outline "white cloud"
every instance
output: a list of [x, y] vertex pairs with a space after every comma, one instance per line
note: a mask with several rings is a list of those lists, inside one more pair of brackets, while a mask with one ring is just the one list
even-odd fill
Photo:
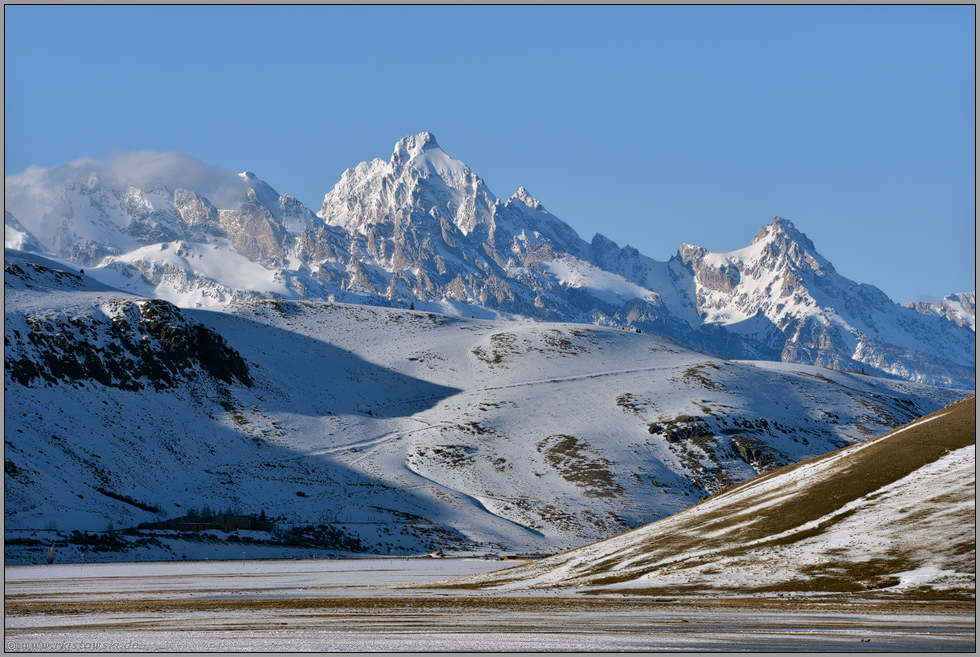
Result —
[[83, 187], [97, 181], [102, 187], [121, 190], [133, 185], [163, 184], [172, 190], [183, 188], [195, 191], [206, 197], [217, 207], [235, 207], [246, 191], [246, 181], [230, 170], [208, 165], [196, 158], [179, 153], [145, 150], [115, 155], [105, 162], [85, 157], [66, 165], [48, 169], [32, 166], [22, 173], [5, 176], [5, 208], [29, 227], [39, 224], [42, 218], [57, 207], [61, 190], [72, 186]]
[[115, 156], [108, 161], [107, 168], [116, 186], [141, 185], [152, 183], [164, 184], [172, 190], [182, 188], [195, 191], [206, 197], [218, 207], [230, 207], [237, 204], [246, 191], [247, 183], [236, 172], [206, 164], [196, 158], [176, 152], [164, 152], [144, 150]]

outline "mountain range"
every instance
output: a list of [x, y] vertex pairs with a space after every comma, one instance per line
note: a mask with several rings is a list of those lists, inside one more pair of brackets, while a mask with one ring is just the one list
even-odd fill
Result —
[[646, 525], [760, 474], [866, 440], [966, 397], [975, 386], [975, 292], [951, 295], [938, 304], [899, 306], [876, 288], [843, 279], [791, 222], [776, 217], [743, 249], [723, 254], [684, 244], [668, 262], [658, 262], [598, 234], [587, 243], [523, 189], [501, 202], [469, 168], [445, 154], [429, 133], [399, 141], [389, 161], [375, 160], [346, 171], [316, 213], [247, 172], [169, 170], [151, 157], [111, 169], [86, 160], [52, 170], [33, 169], [5, 179], [5, 557], [9, 563], [35, 560], [47, 545], [88, 558], [237, 557], [244, 541], [253, 556], [370, 553], [414, 554], [426, 550], [556, 552]]
[[952, 294], [940, 303], [898, 305], [876, 287], [844, 279], [792, 222], [778, 217], [761, 228], [746, 248], [719, 254], [685, 243], [668, 262], [660, 262], [598, 234], [587, 242], [522, 188], [507, 200], [498, 199], [469, 167], [446, 154], [429, 132], [400, 139], [388, 161], [377, 159], [346, 170], [316, 213], [287, 193], [282, 195], [249, 171], [216, 184], [212, 175], [195, 184], [151, 172], [127, 177], [84, 161], [49, 170], [34, 169], [5, 179], [5, 246], [50, 256], [113, 288], [191, 308], [231, 309], [262, 299], [331, 301], [423, 310], [466, 318], [518, 318], [624, 328], [662, 335], [677, 344], [723, 358], [779, 361], [861, 372], [928, 384], [969, 389], [975, 388], [975, 291]]

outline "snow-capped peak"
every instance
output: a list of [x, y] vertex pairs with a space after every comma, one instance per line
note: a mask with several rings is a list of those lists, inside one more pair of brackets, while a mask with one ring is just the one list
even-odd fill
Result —
[[812, 250], [814, 248], [812, 243], [804, 234], [797, 230], [791, 221], [776, 215], [769, 224], [761, 228], [751, 241], [753, 245], [761, 241], [768, 239], [787, 238], [792, 241], [798, 242]]
[[527, 191], [522, 185], [517, 192], [511, 197], [511, 200], [518, 200], [529, 208], [542, 212], [547, 212], [543, 204], [531, 195]]
[[760, 263], [771, 269], [777, 269], [785, 266], [829, 274], [836, 273], [831, 263], [818, 253], [814, 244], [805, 234], [796, 229], [791, 221], [777, 216], [754, 236], [749, 247], [728, 255], [755, 258], [761, 257]]
[[447, 155], [437, 143], [434, 134], [427, 132], [422, 132], [417, 135], [404, 137], [396, 144], [389, 164], [395, 172], [405, 172], [410, 171], [417, 176], [420, 172], [424, 178], [434, 174], [448, 181], [454, 178], [475, 177], [472, 171], [462, 162]]
[[255, 203], [269, 211], [270, 214], [278, 219], [281, 219], [280, 204], [280, 195], [277, 191], [251, 171], [246, 171], [238, 175], [245, 181], [247, 185], [245, 192], [240, 202], [250, 202]]
[[469, 234], [477, 225], [490, 222], [496, 200], [481, 178], [462, 162], [447, 155], [439, 146], [431, 132], [424, 132], [398, 140], [389, 163], [378, 159], [347, 170], [341, 180], [325, 198], [319, 215], [325, 222], [363, 233], [363, 227], [410, 216], [417, 225], [435, 220], [437, 228], [442, 218], [456, 226], [462, 234]]
[[904, 307], [909, 308], [925, 315], [934, 314], [948, 319], [958, 326], [966, 326], [975, 332], [976, 328], [976, 294], [974, 290], [973, 292], [950, 294], [940, 301], [935, 303], [912, 302], [904, 304]]
[[427, 150], [436, 149], [441, 149], [438, 144], [434, 135], [429, 132], [423, 132], [416, 135], [407, 136], [398, 141], [395, 147], [393, 157], [404, 154], [409, 158], [416, 157]]

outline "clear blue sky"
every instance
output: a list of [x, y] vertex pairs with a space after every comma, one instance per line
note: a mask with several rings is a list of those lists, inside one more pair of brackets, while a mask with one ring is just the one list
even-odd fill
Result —
[[596, 231], [664, 261], [685, 241], [719, 252], [742, 248], [775, 214], [792, 220], [844, 276], [878, 286], [899, 303], [975, 289], [975, 8], [971, 6], [527, 7], [5, 6], [5, 174], [142, 149], [178, 151], [236, 171], [250, 169], [282, 193], [291, 193], [316, 211], [344, 170], [364, 160], [389, 157], [398, 138], [430, 130], [448, 154], [467, 163], [499, 198], [507, 198], [522, 185], [588, 241]]

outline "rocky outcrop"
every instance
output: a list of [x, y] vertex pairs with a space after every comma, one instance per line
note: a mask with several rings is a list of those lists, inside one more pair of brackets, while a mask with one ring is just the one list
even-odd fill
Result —
[[755, 467], [761, 473], [771, 470], [786, 464], [787, 460], [776, 450], [762, 440], [737, 434], [731, 437], [731, 445], [736, 455], [746, 463]]
[[[235, 382], [252, 385], [247, 363], [238, 352], [228, 346], [224, 338], [203, 325], [186, 318], [180, 309], [163, 300], [118, 300], [93, 309], [86, 315], [65, 311], [30, 312], [21, 317], [9, 317], [5, 323], [5, 347], [13, 357], [5, 358], [5, 367], [13, 382], [28, 387], [66, 382], [92, 383], [127, 390], [137, 390], [149, 386], [158, 389], [173, 387], [183, 381], [205, 375], [227, 384]], [[5, 279], [16, 278], [28, 283], [33, 276], [46, 276], [58, 279], [61, 286], [74, 277], [76, 286], [81, 284], [81, 276], [33, 265], [28, 271], [14, 263], [5, 267]]]

